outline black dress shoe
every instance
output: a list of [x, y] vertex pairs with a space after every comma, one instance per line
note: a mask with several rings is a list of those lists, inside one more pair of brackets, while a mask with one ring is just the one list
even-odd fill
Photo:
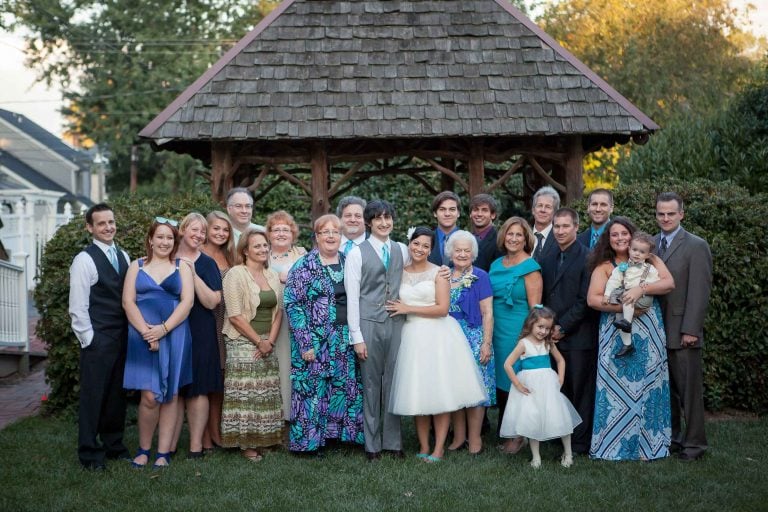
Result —
[[394, 458], [400, 459], [404, 459], [406, 458], [405, 453], [401, 450], [383, 450], [383, 452], [390, 456]]
[[625, 319], [620, 319], [622, 320], [617, 320], [613, 322], [613, 325], [619, 329], [620, 330], [626, 333], [631, 333], [632, 329], [631, 328], [631, 323], [629, 322]]
[[94, 463], [83, 464], [82, 466], [84, 470], [95, 472], [101, 472], [106, 471], [106, 466], [104, 463], [96, 462], [92, 462]]
[[621, 349], [616, 353], [614, 357], [616, 358], [620, 358], [625, 357], [633, 353], [634, 353], [635, 349], [633, 345], [622, 345]]
[[672, 442], [669, 449], [670, 453], [675, 454], [680, 453], [682, 450], [682, 446], [678, 443]]
[[132, 461], [133, 459], [128, 451], [124, 451], [126, 452], [114, 453], [108, 453], [105, 457], [109, 460], [119, 460]]
[[381, 456], [380, 452], [370, 452], [366, 451], [365, 453], [367, 461], [372, 462], [378, 460], [382, 457]]
[[204, 450], [200, 450], [202, 451], [193, 452], [195, 451], [189, 451], [187, 455], [187, 459], [200, 459], [204, 458], [205, 454]]
[[695, 461], [702, 457], [704, 453], [697, 455], [695, 455], [682, 451], [677, 454], [677, 458], [682, 461], [686, 462], [690, 462]]

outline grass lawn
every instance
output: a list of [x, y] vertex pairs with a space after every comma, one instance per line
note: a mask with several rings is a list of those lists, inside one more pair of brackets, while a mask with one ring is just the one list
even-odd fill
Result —
[[[616, 510], [630, 512], [711, 510], [719, 512], [768, 510], [768, 458], [762, 447], [768, 433], [768, 418], [710, 421], [707, 426], [711, 448], [704, 460], [688, 464], [672, 458], [651, 463], [634, 462], [612, 463], [577, 457], [571, 469], [559, 467], [560, 444], [542, 446], [543, 466], [537, 471], [528, 467], [529, 451], [510, 457], [498, 453], [491, 435], [485, 440], [485, 453], [475, 458], [464, 452], [449, 455], [443, 463], [429, 465], [418, 461], [412, 421], [403, 421], [407, 461], [387, 459], [367, 464], [361, 450], [341, 449], [319, 460], [294, 457], [284, 451], [269, 452], [259, 464], [248, 461], [235, 452], [219, 451], [200, 461], [186, 461], [184, 449], [166, 471], [133, 470], [127, 462], [110, 462], [104, 474], [81, 471], [76, 455], [76, 424], [71, 418], [34, 416], [0, 431], [0, 512], [72, 510], [88, 512], [134, 510], [163, 512], [176, 511], [298, 510], [305, 511], [459, 510], [464, 511]], [[137, 428], [132, 423], [127, 430], [127, 444], [132, 451], [137, 445]]]

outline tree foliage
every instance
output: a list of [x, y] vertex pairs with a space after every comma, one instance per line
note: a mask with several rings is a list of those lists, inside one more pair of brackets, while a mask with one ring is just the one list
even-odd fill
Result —
[[750, 61], [741, 53], [753, 40], [738, 27], [740, 12], [730, 7], [729, 0], [705, 0], [693, 2], [689, 0], [561, 0], [551, 4], [540, 20], [543, 28], [616, 89], [658, 122], [663, 122], [677, 112], [705, 112], [719, 105], [724, 97], [734, 90], [750, 65]]
[[752, 192], [768, 193], [768, 58], [765, 58], [763, 74], [718, 111], [705, 117], [688, 117], [674, 120], [663, 130], [654, 136], [647, 145], [635, 148], [628, 157], [618, 162], [617, 171], [623, 182], [639, 181], [673, 175], [681, 179], [706, 178], [717, 181], [730, 180]]
[[[119, 191], [127, 187], [130, 164], [130, 149], [139, 131], [261, 18], [261, 10], [274, 2], [239, 0], [146, 0], [139, 2], [128, 0], [9, 0], [8, 9], [18, 26], [25, 28], [28, 33], [28, 65], [39, 72], [41, 80], [58, 83], [63, 87], [68, 130], [76, 140], [96, 142], [109, 158], [112, 171], [108, 184], [110, 189]], [[156, 174], [167, 173], [160, 183], [171, 181], [171, 188], [184, 186], [185, 180], [174, 180], [174, 176], [186, 176], [195, 169], [195, 162], [169, 153], [153, 153], [145, 145], [140, 152], [139, 173], [141, 183], [152, 181]]]

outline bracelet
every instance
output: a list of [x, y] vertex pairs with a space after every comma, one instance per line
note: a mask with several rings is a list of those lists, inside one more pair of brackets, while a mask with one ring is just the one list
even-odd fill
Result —
[[165, 334], [168, 334], [169, 330], [166, 325], [165, 321], [164, 320], [161, 324], [165, 332]]

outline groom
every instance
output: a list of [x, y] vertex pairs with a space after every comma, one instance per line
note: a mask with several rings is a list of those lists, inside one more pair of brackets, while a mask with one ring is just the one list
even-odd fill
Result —
[[389, 240], [396, 214], [393, 207], [388, 201], [376, 200], [367, 204], [364, 210], [364, 221], [372, 236], [348, 252], [345, 265], [345, 287], [347, 295], [350, 339], [359, 360], [363, 382], [365, 453], [369, 462], [378, 459], [382, 450], [400, 458], [404, 457], [402, 450], [400, 417], [390, 413], [390, 391], [396, 359], [400, 343], [400, 335], [405, 315], [390, 317], [384, 307], [387, 301], [398, 299], [403, 268], [408, 256], [406, 245]]

